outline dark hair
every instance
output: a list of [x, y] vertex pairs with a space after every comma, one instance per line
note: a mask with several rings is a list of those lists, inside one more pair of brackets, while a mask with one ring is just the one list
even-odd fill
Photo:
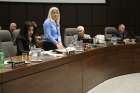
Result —
[[37, 28], [38, 26], [36, 22], [32, 20], [33, 21], [31, 21], [34, 27]]
[[[24, 24], [24, 25], [20, 32], [20, 36], [26, 39], [27, 41], [28, 39], [28, 31], [29, 27], [33, 27], [34, 29], [34, 24], [30, 21], [26, 21]], [[32, 42], [34, 42], [34, 33], [32, 36]]]
[[32, 20], [31, 21], [34, 27], [34, 34], [33, 32], [34, 36], [36, 36], [38, 30], [38, 26], [36, 22]]

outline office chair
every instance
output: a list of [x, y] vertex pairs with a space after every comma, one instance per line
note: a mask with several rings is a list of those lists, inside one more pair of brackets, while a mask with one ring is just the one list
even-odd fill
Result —
[[11, 56], [15, 56], [17, 54], [17, 50], [16, 46], [14, 46], [10, 32], [7, 30], [0, 30], [0, 49], [2, 49], [4, 51], [5, 55], [5, 57]]
[[19, 35], [20, 31], [20, 29], [15, 30], [13, 33], [12, 31], [13, 37], [13, 41], [15, 44], [16, 39]]
[[78, 37], [78, 32], [77, 28], [66, 28], [64, 31], [64, 44], [67, 48], [70, 44], [74, 44], [75, 40], [76, 41]]
[[76, 34], [78, 34], [78, 32], [77, 28], [65, 28], [65, 34], [64, 32], [65, 36], [72, 36]]
[[112, 26], [108, 27], [105, 27], [104, 32], [105, 30], [105, 40], [110, 41], [113, 36], [118, 36], [119, 33], [118, 33], [116, 28], [114, 27], [110, 27]]

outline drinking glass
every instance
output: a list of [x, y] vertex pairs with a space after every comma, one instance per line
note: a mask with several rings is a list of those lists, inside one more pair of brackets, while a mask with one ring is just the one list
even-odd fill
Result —
[[26, 61], [28, 61], [28, 53], [26, 52], [22, 52], [22, 61], [28, 62]]

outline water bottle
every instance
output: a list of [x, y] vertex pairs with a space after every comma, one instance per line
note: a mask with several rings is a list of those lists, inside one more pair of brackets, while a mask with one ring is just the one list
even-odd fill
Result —
[[4, 67], [4, 54], [3, 50], [0, 50], [0, 69]]
[[96, 47], [96, 38], [93, 38], [93, 47]]
[[117, 45], [117, 37], [115, 36], [114, 35], [111, 39], [111, 41], [113, 45]]

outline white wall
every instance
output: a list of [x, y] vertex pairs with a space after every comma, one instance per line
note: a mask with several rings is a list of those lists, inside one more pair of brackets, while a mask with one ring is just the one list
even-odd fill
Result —
[[106, 3], [106, 0], [0, 0], [1, 1], [3, 1], [8, 2], [6, 1], [11, 2], [37, 2], [35, 3], [39, 2], [43, 3], [47, 2], [52, 3]]

